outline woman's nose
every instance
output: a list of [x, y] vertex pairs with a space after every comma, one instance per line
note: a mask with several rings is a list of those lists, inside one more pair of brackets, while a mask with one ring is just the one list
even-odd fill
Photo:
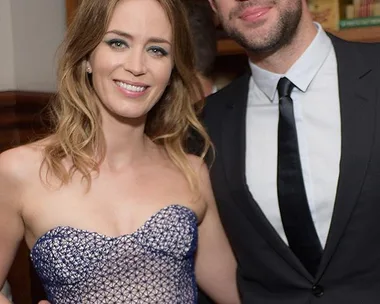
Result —
[[124, 63], [124, 68], [125, 70], [130, 72], [131, 73], [135, 76], [139, 76], [145, 74], [147, 69], [146, 62], [146, 55], [143, 51], [136, 49], [135, 50], [131, 49], [128, 53]]

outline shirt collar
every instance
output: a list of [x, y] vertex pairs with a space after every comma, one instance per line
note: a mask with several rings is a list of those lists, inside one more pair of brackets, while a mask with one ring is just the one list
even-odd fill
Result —
[[259, 67], [253, 63], [249, 62], [252, 74], [253, 81], [266, 96], [272, 101], [274, 100], [277, 88], [277, 83], [281, 77], [286, 76], [289, 80], [293, 82], [298, 89], [305, 92], [313, 79], [323, 64], [332, 48], [332, 43], [330, 39], [319, 23], [315, 23], [317, 30], [317, 34], [309, 46], [302, 55], [284, 75], [270, 72]]

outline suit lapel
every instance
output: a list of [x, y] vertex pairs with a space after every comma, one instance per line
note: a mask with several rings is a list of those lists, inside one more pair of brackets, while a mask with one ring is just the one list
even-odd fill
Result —
[[324, 271], [336, 249], [355, 206], [361, 189], [370, 155], [373, 140], [375, 125], [375, 102], [376, 98], [375, 73], [371, 68], [373, 62], [366, 62], [364, 56], [357, 50], [356, 45], [351, 45], [334, 37], [331, 37], [333, 42], [337, 58], [338, 68], [341, 121], [341, 132], [342, 136], [340, 170], [335, 204], [329, 233], [326, 245], [325, 250], [317, 276], [320, 276]]
[[311, 276], [279, 236], [273, 227], [269, 222], [252, 196], [249, 191], [246, 182], [245, 174], [246, 142], [246, 113], [247, 105], [250, 74], [247, 74], [237, 81], [229, 94], [227, 95], [226, 114], [224, 118], [222, 130], [222, 157], [227, 181], [235, 203], [242, 211], [242, 212], [249, 220], [257, 231], [264, 236], [271, 247], [301, 274], [311, 281], [314, 279]]

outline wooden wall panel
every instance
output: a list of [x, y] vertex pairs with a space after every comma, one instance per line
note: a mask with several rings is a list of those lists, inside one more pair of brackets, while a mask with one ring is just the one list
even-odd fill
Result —
[[46, 116], [47, 118], [47, 105], [49, 101], [53, 97], [53, 93], [21, 92], [0, 92], [0, 152], [4, 150], [30, 141], [45, 133], [48, 126]]
[[[0, 92], [0, 152], [12, 147], [29, 142], [47, 132], [46, 107], [49, 101], [53, 97], [53, 93], [19, 92]], [[22, 242], [10, 271], [8, 278], [12, 289], [13, 299], [15, 304], [25, 304], [38, 303], [32, 300], [32, 295], [41, 294], [38, 280], [30, 274], [29, 251], [24, 241]]]

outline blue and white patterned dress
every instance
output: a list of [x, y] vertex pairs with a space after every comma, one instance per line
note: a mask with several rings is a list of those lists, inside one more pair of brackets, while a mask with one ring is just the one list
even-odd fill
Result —
[[158, 211], [134, 233], [117, 237], [105, 236], [95, 232], [64, 226], [57, 227], [49, 231], [37, 240], [31, 251], [31, 259], [44, 287], [49, 301], [54, 304], [73, 303], [137, 303], [141, 304], [150, 303], [175, 303], [188, 304], [197, 302], [197, 292], [194, 269], [194, 259], [197, 243], [197, 218], [194, 212], [186, 207], [178, 205], [171, 205]]

